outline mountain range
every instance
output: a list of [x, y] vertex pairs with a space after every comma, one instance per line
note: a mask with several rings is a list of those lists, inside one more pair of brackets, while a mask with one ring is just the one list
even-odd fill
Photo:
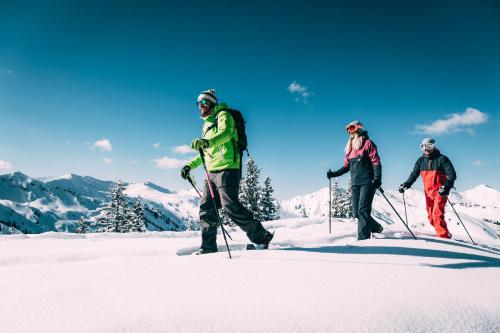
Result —
[[[88, 220], [97, 215], [97, 210], [107, 199], [107, 193], [113, 182], [72, 174], [56, 177], [32, 178], [20, 172], [0, 175], [0, 234], [58, 232], [73, 232], [77, 221], [81, 218]], [[142, 197], [147, 220], [147, 229], [151, 231], [181, 231], [198, 222], [199, 197], [194, 190], [186, 191], [173, 191], [149, 182], [126, 184], [125, 194], [131, 200], [138, 196]], [[476, 228], [489, 237], [496, 238], [500, 232], [500, 192], [487, 185], [480, 185], [472, 189], [459, 193], [454, 191], [449, 197], [461, 218], [469, 228]], [[407, 216], [410, 227], [419, 231], [430, 232], [426, 216], [424, 194], [420, 191], [411, 189], [405, 192], [406, 214], [402, 195], [393, 189], [384, 192], [403, 219]], [[286, 218], [301, 217], [317, 217], [324, 218], [328, 216], [328, 188], [280, 202], [281, 216]], [[386, 224], [402, 223], [398, 217], [382, 195], [377, 192], [374, 200], [373, 215], [376, 219]], [[460, 222], [448, 204], [446, 217], [449, 223]], [[462, 233], [462, 229], [458, 227], [457, 232]]]
[[[81, 218], [90, 219], [97, 214], [97, 210], [107, 199], [107, 192], [114, 183], [110, 181], [103, 181], [90, 177], [70, 174], [59, 177], [32, 178], [20, 172], [0, 175], [0, 234], [23, 233], [40, 233], [52, 231], [63, 231], [70, 232], [74, 231], [76, 222]], [[189, 224], [196, 220], [198, 211], [199, 199], [194, 192], [184, 191], [174, 192], [151, 183], [126, 184], [125, 195], [131, 199], [140, 195], [143, 199], [148, 230], [159, 231], [178, 231], [185, 230]]]

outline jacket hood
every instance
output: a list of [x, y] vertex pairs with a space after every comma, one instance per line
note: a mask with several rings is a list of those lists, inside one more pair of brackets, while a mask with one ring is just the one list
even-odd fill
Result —
[[369, 139], [368, 133], [369, 132], [365, 130], [361, 130], [358, 134], [364, 138], [365, 139]]
[[228, 105], [225, 103], [221, 103], [215, 105], [213, 110], [211, 114], [206, 117], [200, 117], [205, 121], [212, 121], [214, 120], [216, 115], [220, 112], [228, 109]]

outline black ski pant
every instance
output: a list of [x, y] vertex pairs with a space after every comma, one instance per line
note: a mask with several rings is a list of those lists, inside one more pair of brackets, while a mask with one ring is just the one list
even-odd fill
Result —
[[353, 216], [358, 219], [358, 239], [369, 239], [371, 236], [371, 232], [380, 229], [380, 224], [373, 219], [371, 215], [372, 204], [376, 189], [372, 184], [365, 184], [363, 185], [354, 185], [351, 187], [352, 191], [352, 204]]
[[[265, 237], [267, 232], [259, 221], [253, 218], [253, 214], [240, 203], [239, 198], [240, 170], [235, 170], [231, 169], [218, 172], [211, 172], [210, 175], [212, 187], [214, 190], [215, 202], [218, 209], [224, 208], [228, 215], [247, 235], [251, 242], [261, 244], [265, 242]], [[205, 187], [200, 206], [200, 223], [202, 238], [202, 243], [201, 248], [207, 251], [217, 251], [217, 246], [216, 242], [218, 222], [217, 213], [214, 207], [207, 182], [205, 182]]]

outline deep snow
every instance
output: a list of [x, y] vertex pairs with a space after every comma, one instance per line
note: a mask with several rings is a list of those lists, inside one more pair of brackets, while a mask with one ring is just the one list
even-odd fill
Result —
[[[143, 234], [97, 234], [81, 235], [62, 233], [0, 236], [0, 320], [2, 332], [494, 332], [500, 331], [500, 242], [478, 229], [473, 229], [473, 236], [480, 240], [481, 245], [473, 246], [458, 234], [458, 240], [442, 240], [433, 237], [430, 232], [415, 232], [419, 240], [413, 240], [400, 224], [385, 225], [384, 238], [356, 241], [356, 224], [347, 220], [333, 220], [333, 235], [328, 235], [328, 221], [322, 217], [265, 222], [266, 227], [277, 231], [270, 251], [235, 251], [230, 261], [226, 252], [201, 256], [175, 256], [177, 249], [199, 245], [199, 232], [150, 232]], [[232, 229], [233, 246], [241, 246], [246, 243], [245, 234]], [[220, 234], [219, 245], [224, 244]]]

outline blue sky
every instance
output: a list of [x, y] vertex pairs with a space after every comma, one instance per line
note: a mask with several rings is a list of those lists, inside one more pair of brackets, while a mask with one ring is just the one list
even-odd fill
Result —
[[242, 111], [247, 119], [250, 151], [265, 175], [271, 175], [279, 199], [318, 190], [327, 184], [325, 171], [341, 167], [346, 137], [344, 125], [355, 119], [361, 120], [378, 146], [382, 160], [384, 187], [395, 187], [406, 179], [420, 153], [418, 145], [427, 130], [435, 137], [442, 152], [451, 158], [458, 172], [457, 189], [461, 191], [484, 182], [500, 190], [500, 150], [498, 146], [500, 122], [500, 5], [494, 1], [436, 2], [408, 1], [309, 2], [293, 3], [215, 1], [211, 2], [107, 1], [0, 1], [0, 174], [20, 170], [34, 177], [75, 173], [105, 179], [122, 178], [129, 182], [150, 181], [174, 189], [189, 188], [178, 175], [179, 165], [192, 155], [174, 152], [174, 147], [185, 145], [199, 135], [201, 123], [194, 100], [200, 91], [215, 87], [220, 100]]

